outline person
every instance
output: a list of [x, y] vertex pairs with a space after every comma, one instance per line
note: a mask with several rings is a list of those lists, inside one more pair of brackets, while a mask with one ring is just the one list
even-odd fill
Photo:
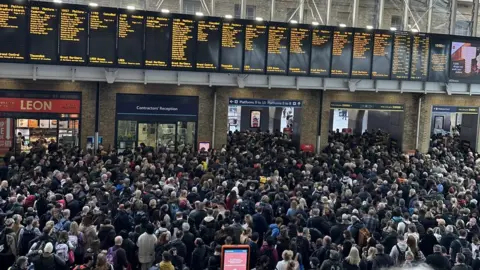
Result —
[[[221, 246], [219, 245], [218, 244], [215, 248], [213, 255], [209, 257], [207, 265], [207, 269], [210, 270], [220, 270], [221, 264]], [[252, 268], [252, 265], [251, 266]]]
[[112, 247], [108, 250], [107, 255], [107, 259], [108, 263], [112, 264], [114, 269], [115, 270], [123, 270], [123, 269], [128, 267], [129, 263], [127, 259], [127, 256], [125, 251], [122, 247], [123, 239], [120, 235], [115, 238], [115, 246]]
[[19, 256], [16, 261], [15, 264], [10, 267], [9, 270], [27, 270], [28, 268], [28, 258], [25, 256]]
[[470, 270], [472, 269], [471, 266], [470, 266], [465, 263], [465, 256], [461, 253], [457, 253], [456, 256], [456, 262], [454, 266], [453, 265], [452, 270]]
[[372, 270], [378, 270], [383, 268], [387, 268], [393, 266], [395, 263], [393, 259], [388, 255], [384, 253], [384, 249], [383, 245], [379, 244], [377, 244], [375, 248], [377, 252], [373, 260], [372, 266]]
[[155, 257], [155, 245], [157, 241], [157, 237], [154, 234], [154, 226], [149, 223], [146, 227], [146, 232], [141, 235], [140, 236], [137, 241], [138, 252], [138, 256], [141, 267], [142, 270], [148, 270], [152, 265], [154, 261]]
[[42, 269], [63, 270], [66, 266], [65, 261], [57, 255], [52, 252], [54, 248], [52, 242], [47, 242], [43, 250], [38, 250], [28, 255], [29, 259], [33, 264], [35, 269]]
[[392, 249], [390, 253], [390, 257], [391, 257], [394, 263], [394, 264], [400, 266], [401, 264], [402, 266], [405, 261], [405, 254], [408, 248], [408, 246], [404, 238], [404, 235], [398, 235], [397, 239], [397, 243]]
[[16, 235], [13, 229], [14, 221], [12, 218], [7, 218], [4, 223], [5, 227], [0, 234], [0, 258], [2, 262], [0, 265], [0, 269], [7, 269], [14, 264], [17, 254], [17, 248]]
[[175, 270], [175, 269], [173, 265], [171, 260], [171, 256], [169, 252], [165, 251], [162, 255], [162, 260], [159, 265], [159, 269], [162, 270]]
[[360, 264], [361, 260], [359, 252], [357, 248], [356, 247], [352, 247], [350, 250], [349, 255], [344, 259], [343, 264], [343, 269], [346, 270], [360, 270]]
[[97, 261], [94, 270], [110, 270], [114, 267], [107, 262], [107, 258], [105, 254], [103, 253], [102, 253], [97, 256]]
[[192, 270], [203, 270], [204, 268], [205, 257], [207, 256], [207, 250], [202, 239], [201, 238], [197, 238], [194, 243], [195, 245], [195, 249], [193, 250], [192, 257], [191, 261], [196, 263], [192, 263]]
[[341, 257], [340, 254], [336, 251], [335, 250], [331, 250], [329, 254], [329, 258], [322, 263], [319, 269], [320, 270], [340, 270], [344, 269], [342, 267]]
[[269, 236], [266, 240], [260, 249], [260, 256], [266, 256], [268, 259], [268, 266], [270, 270], [271, 270], [275, 269], [276, 265], [278, 262], [278, 254], [276, 249], [275, 248], [275, 244], [276, 242], [273, 237]]
[[433, 247], [433, 254], [427, 256], [426, 261], [427, 264], [436, 270], [446, 270], [451, 268], [451, 264], [449, 259], [442, 254], [442, 247], [438, 244]]
[[285, 250], [282, 254], [282, 260], [278, 262], [275, 269], [278, 270], [285, 270], [289, 269], [290, 263], [293, 263], [294, 265], [293, 269], [292, 270], [300, 268], [298, 262], [296, 262], [294, 256], [293, 251], [289, 250]]

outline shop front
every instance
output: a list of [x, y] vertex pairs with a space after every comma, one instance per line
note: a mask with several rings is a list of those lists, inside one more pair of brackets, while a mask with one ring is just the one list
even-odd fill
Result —
[[132, 149], [141, 145], [149, 146], [155, 149], [167, 149], [171, 151], [180, 151], [187, 147], [195, 147], [196, 143], [199, 101], [197, 96], [178, 96], [156, 95], [117, 94], [116, 99], [116, 128], [115, 143], [118, 150], [122, 151], [128, 148]]
[[57, 142], [65, 148], [70, 148], [75, 146], [79, 146], [80, 123], [81, 111], [81, 93], [71, 92], [17, 91], [0, 90], [0, 156], [2, 156], [11, 148], [17, 152], [29, 152], [36, 143], [40, 143], [46, 145], [52, 141]]

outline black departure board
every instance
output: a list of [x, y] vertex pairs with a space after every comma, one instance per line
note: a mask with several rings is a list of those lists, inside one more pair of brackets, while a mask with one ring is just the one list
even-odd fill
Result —
[[221, 19], [212, 17], [211, 18], [203, 19], [199, 20], [197, 24], [197, 39], [196, 62], [196, 69], [200, 71], [200, 70], [211, 71], [218, 71], [219, 65], [220, 50], [221, 38]]
[[352, 30], [345, 30], [342, 29], [333, 31], [332, 59], [331, 70], [331, 77], [346, 77], [350, 76], [351, 66], [351, 61], [353, 48], [352, 44], [353, 38], [353, 34]]
[[40, 2], [31, 3], [30, 10], [30, 20], [29, 43], [29, 56], [31, 62], [40, 63], [56, 63], [58, 55], [58, 9], [56, 4]]
[[438, 35], [430, 36], [430, 54], [429, 65], [428, 80], [436, 82], [448, 82], [449, 57], [450, 51], [451, 41], [444, 36]]
[[26, 5], [11, 3], [0, 3], [0, 60], [4, 62], [22, 62], [26, 61], [27, 55], [27, 41], [28, 21], [27, 19], [28, 9]]
[[145, 15], [145, 57], [144, 66], [150, 68], [168, 68], [170, 65], [170, 60], [171, 32], [171, 20], [170, 15], [161, 13], [147, 12]]
[[357, 30], [354, 32], [353, 43], [352, 68], [351, 73], [351, 78], [358, 78], [369, 79], [371, 76], [372, 59], [373, 49], [373, 31]]
[[310, 62], [311, 42], [311, 32], [309, 27], [304, 26], [302, 27], [294, 27], [290, 28], [290, 36], [289, 59], [289, 68], [288, 70], [290, 75], [308, 75], [310, 67], [309, 66]]
[[222, 29], [220, 70], [226, 72], [242, 72], [243, 62], [243, 54], [245, 38], [245, 26], [243, 22], [236, 20], [227, 20], [223, 22]]
[[144, 29], [144, 20], [145, 18], [142, 12], [127, 10], [120, 10], [118, 16], [118, 44], [117, 46], [118, 50], [117, 54], [119, 66], [130, 67], [140, 67], [143, 65]]
[[391, 79], [401, 79], [405, 80], [409, 79], [410, 68], [411, 50], [411, 37], [410, 33], [406, 32], [397, 32], [394, 36], [393, 47], [392, 70], [391, 75]]
[[71, 64], [87, 64], [88, 34], [88, 11], [84, 6], [68, 5], [61, 4], [60, 13], [60, 27], [59, 50], [59, 59], [60, 63]]
[[268, 37], [268, 31], [267, 26], [263, 23], [257, 22], [253, 22], [246, 25], [245, 32], [245, 38], [244, 61], [244, 72], [249, 73], [256, 73], [261, 74], [265, 73], [266, 69], [266, 57]]
[[310, 71], [310, 75], [319, 76], [329, 76], [330, 74], [331, 55], [332, 47], [332, 28], [313, 28], [311, 35], [312, 35]]
[[195, 27], [196, 23], [193, 16], [181, 15], [183, 16], [177, 16], [172, 19], [172, 32], [171, 55], [171, 67], [174, 69], [193, 70], [195, 67], [195, 56], [196, 44]]
[[90, 12], [89, 33], [89, 64], [96, 66], [113, 66], [117, 64], [116, 46], [117, 38], [117, 24], [118, 18], [117, 13], [117, 9], [111, 8], [93, 8]]
[[268, 31], [267, 56], [267, 74], [280, 74], [286, 75], [287, 73], [288, 63], [289, 29], [287, 24], [274, 23], [270, 23]]
[[428, 76], [428, 63], [430, 52], [430, 38], [427, 34], [423, 33], [419, 33], [414, 35], [412, 39], [411, 59], [410, 78], [412, 80], [419, 80], [423, 81], [427, 80]]
[[390, 79], [391, 67], [392, 52], [393, 44], [393, 34], [388, 31], [376, 30], [374, 34], [373, 41], [373, 46], [372, 69], [372, 79]]

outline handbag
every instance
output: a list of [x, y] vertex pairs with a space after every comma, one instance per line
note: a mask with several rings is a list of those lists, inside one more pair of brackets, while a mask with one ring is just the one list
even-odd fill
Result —
[[75, 256], [73, 250], [69, 250], [68, 255], [68, 261], [71, 265], [72, 264], [75, 262]]

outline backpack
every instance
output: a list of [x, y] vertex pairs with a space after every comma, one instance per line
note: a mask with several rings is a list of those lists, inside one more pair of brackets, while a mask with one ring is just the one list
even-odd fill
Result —
[[22, 256], [26, 255], [28, 252], [30, 248], [30, 243], [36, 236], [34, 229], [28, 230], [25, 228], [24, 227], [21, 240], [20, 245], [19, 255]]
[[275, 269], [276, 267], [277, 262], [274, 261], [273, 251], [273, 247], [272, 249], [268, 248], [269, 249], [265, 249], [262, 255], [264, 255], [268, 257], [269, 259], [268, 269]]
[[369, 231], [365, 226], [358, 231], [358, 235], [357, 244], [361, 247], [363, 247], [367, 246], [368, 238], [372, 237]]
[[65, 262], [69, 261], [69, 249], [67, 244], [63, 243], [60, 243], [56, 245], [55, 250], [56, 248], [56, 253], [54, 253], [58, 256]]
[[471, 250], [468, 246], [469, 245], [464, 246], [460, 240], [455, 240], [459, 242], [461, 248], [460, 249], [459, 253], [461, 253], [465, 256], [466, 260], [465, 264], [471, 265], [473, 260], [473, 254]]
[[402, 252], [397, 243], [395, 246], [397, 248], [398, 254], [397, 258], [396, 265], [402, 265], [406, 260], [406, 256], [405, 256], [408, 249], [408, 246], [407, 249]]
[[107, 262], [111, 265], [115, 265], [114, 263], [116, 259], [116, 250], [113, 250], [114, 247], [110, 247], [112, 248], [109, 248], [106, 256]]

